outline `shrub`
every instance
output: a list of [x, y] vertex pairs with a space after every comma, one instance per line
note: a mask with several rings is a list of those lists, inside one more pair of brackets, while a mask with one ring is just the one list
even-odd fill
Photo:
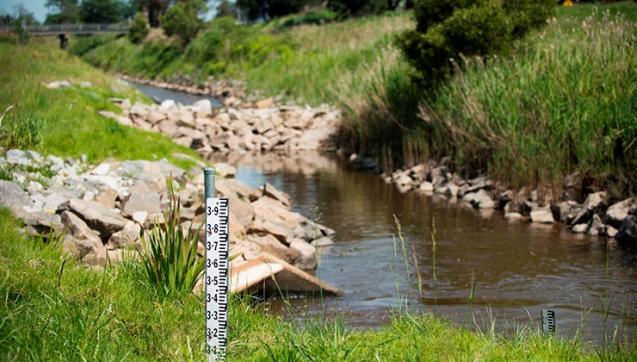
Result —
[[169, 208], [164, 212], [165, 224], [164, 228], [158, 227], [145, 234], [142, 240], [146, 250], [142, 255], [142, 261], [146, 274], [151, 285], [155, 286], [160, 295], [167, 296], [183, 296], [191, 292], [205, 268], [205, 259], [197, 256], [198, 236], [198, 230], [193, 230], [192, 227], [187, 230], [182, 229], [180, 214], [180, 200], [175, 194], [172, 185], [172, 179], [168, 179], [168, 183], [170, 198]]
[[307, 24], [320, 24], [329, 23], [334, 21], [338, 19], [338, 14], [330, 10], [324, 9], [320, 10], [312, 10], [298, 15], [290, 16], [289, 18], [283, 19], [282, 23], [277, 27], [281, 29]]
[[504, 51], [511, 45], [513, 40], [522, 36], [533, 28], [545, 22], [553, 8], [553, 0], [515, 0], [504, 3], [500, 0], [416, 0], [414, 13], [417, 23], [416, 29], [403, 34], [399, 39], [400, 47], [415, 70], [415, 75], [430, 87], [447, 76], [452, 59], [460, 57], [483, 56]]
[[113, 38], [109, 36], [91, 36], [87, 37], [79, 37], [74, 40], [69, 48], [69, 52], [73, 54], [78, 56], [82, 56], [92, 50], [106, 43]]
[[188, 1], [179, 2], [170, 8], [161, 18], [162, 26], [166, 34], [170, 36], [175, 35], [179, 37], [183, 46], [187, 45], [196, 35], [201, 28], [202, 22], [198, 17], [199, 13], [205, 10], [205, 3], [200, 0], [190, 0]]
[[138, 44], [142, 42], [145, 39], [149, 32], [148, 25], [145, 17], [140, 11], [134, 18], [129, 30], [129, 38], [133, 43]]
[[389, 5], [389, 2], [385, 0], [328, 0], [327, 4], [330, 9], [344, 16], [355, 16], [369, 14], [378, 14], [388, 9]]

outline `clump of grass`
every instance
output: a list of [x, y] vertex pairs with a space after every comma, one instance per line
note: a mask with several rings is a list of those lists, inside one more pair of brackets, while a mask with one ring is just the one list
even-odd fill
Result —
[[197, 254], [198, 238], [198, 230], [193, 230], [192, 225], [186, 231], [182, 228], [180, 215], [181, 203], [173, 189], [172, 180], [168, 180], [170, 203], [168, 209], [164, 211], [164, 227], [156, 227], [145, 234], [142, 239], [145, 249], [141, 256], [149, 283], [155, 287], [162, 296], [183, 296], [191, 292], [205, 269], [205, 259], [199, 258]]
[[33, 148], [41, 144], [43, 137], [42, 133], [43, 123], [40, 119], [29, 117], [12, 117], [10, 114], [4, 121], [1, 129], [2, 139], [2, 144], [6, 149], [15, 148], [19, 148], [24, 149]]

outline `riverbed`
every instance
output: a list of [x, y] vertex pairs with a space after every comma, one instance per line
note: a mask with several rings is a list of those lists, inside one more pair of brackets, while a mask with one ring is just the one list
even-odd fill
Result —
[[[237, 178], [257, 188], [267, 181], [292, 196], [294, 210], [336, 230], [335, 245], [321, 248], [319, 265], [316, 275], [344, 291], [344, 296], [336, 298], [291, 298], [286, 302], [281, 298], [267, 302], [266, 307], [298, 322], [339, 318], [348, 328], [376, 328], [389, 322], [400, 310], [415, 313], [430, 312], [466, 327], [511, 332], [524, 326], [538, 328], [542, 308], [556, 311], [558, 335], [570, 337], [578, 334], [585, 340], [599, 344], [615, 335], [621, 340], [634, 340], [637, 327], [637, 255], [635, 250], [624, 249], [612, 241], [589, 236], [572, 234], [562, 225], [549, 226], [507, 221], [497, 212], [481, 213], [459, 201], [412, 192], [402, 193], [376, 175], [355, 170], [335, 157], [314, 152], [283, 156], [271, 155], [233, 155], [219, 159], [237, 166]], [[156, 99], [175, 98], [174, 91], [166, 94], [145, 86], [139, 89]]]

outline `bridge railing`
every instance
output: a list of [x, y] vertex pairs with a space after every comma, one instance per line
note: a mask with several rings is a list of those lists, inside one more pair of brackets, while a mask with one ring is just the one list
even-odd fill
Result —
[[[39, 25], [29, 25], [24, 28], [28, 33], [36, 34], [43, 33], [79, 33], [102, 32], [125, 32], [129, 30], [129, 23], [118, 23], [114, 24], [61, 24]], [[0, 25], [0, 31], [12, 31], [16, 30], [16, 26], [10, 25]]]

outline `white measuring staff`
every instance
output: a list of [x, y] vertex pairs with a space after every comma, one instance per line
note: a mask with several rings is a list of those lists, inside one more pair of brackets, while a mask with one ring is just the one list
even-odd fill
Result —
[[206, 313], [206, 340], [209, 361], [225, 361], [227, 356], [228, 300], [229, 285], [228, 281], [229, 261], [229, 207], [228, 198], [215, 198], [214, 169], [206, 168], [204, 170], [206, 209], [205, 208], [206, 253], [205, 293]]

